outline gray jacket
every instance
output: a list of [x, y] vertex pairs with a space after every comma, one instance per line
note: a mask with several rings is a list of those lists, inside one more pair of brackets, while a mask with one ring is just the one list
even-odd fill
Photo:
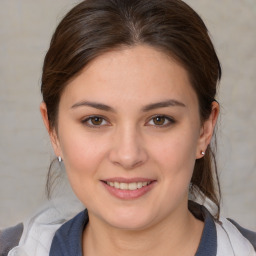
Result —
[[[0, 256], [7, 256], [10, 251], [15, 247], [18, 246], [23, 233], [24, 233], [24, 226], [23, 224], [19, 224], [15, 226], [1, 231], [0, 232]], [[239, 231], [235, 231], [242, 234], [241, 238], [243, 239], [242, 237], [246, 238], [251, 244], [254, 248], [255, 252], [256, 250], [256, 233], [243, 228], [235, 222], [232, 220], [223, 219], [223, 221], [222, 226], [215, 224], [221, 233], [224, 229], [224, 234], [219, 234], [221, 237], [220, 241], [222, 241], [225, 245], [225, 238], [224, 240], [225, 232], [230, 232], [230, 226], [232, 230], [232, 226]], [[47, 212], [48, 211], [44, 212], [40, 215], [38, 216], [40, 217], [46, 214]], [[232, 238], [236, 238], [240, 236], [236, 235]], [[54, 230], [58, 228], [57, 227], [52, 231], [54, 234]], [[249, 254], [252, 255], [256, 255], [256, 254], [252, 253], [254, 254]], [[29, 248], [31, 249], [30, 245]]]

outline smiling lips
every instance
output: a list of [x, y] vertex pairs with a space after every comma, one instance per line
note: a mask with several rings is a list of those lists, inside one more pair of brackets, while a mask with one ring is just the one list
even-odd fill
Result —
[[144, 181], [146, 182], [134, 182], [130, 183], [116, 182], [107, 182], [108, 185], [117, 189], [124, 190], [134, 190], [139, 189], [150, 184], [151, 183], [150, 181], [148, 182]]
[[105, 187], [110, 193], [112, 195], [120, 199], [135, 199], [140, 197], [144, 195], [151, 190], [156, 182], [155, 180], [143, 179], [136, 179], [130, 180], [122, 179], [118, 178], [120, 179], [114, 179], [102, 181], [102, 182]]

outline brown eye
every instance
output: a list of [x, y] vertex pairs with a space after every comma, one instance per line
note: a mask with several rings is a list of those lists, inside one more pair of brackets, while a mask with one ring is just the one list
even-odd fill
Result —
[[153, 120], [154, 124], [157, 125], [164, 125], [166, 121], [166, 118], [163, 116], [156, 116], [158, 117], [154, 117]]
[[91, 119], [90, 119], [92, 124], [95, 125], [101, 125], [103, 121], [103, 118], [99, 117], [91, 117]]
[[91, 116], [87, 118], [83, 120], [82, 119], [82, 123], [87, 126], [94, 128], [95, 127], [100, 128], [102, 126], [106, 126], [110, 124], [102, 117], [100, 116]]
[[150, 122], [147, 122], [147, 125], [158, 127], [166, 127], [171, 125], [175, 123], [175, 121], [172, 117], [161, 115], [157, 115], [153, 117], [148, 121]]

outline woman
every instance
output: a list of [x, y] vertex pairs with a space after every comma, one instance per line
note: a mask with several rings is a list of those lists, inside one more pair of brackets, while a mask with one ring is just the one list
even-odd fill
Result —
[[[65, 218], [59, 215], [59, 207], [50, 207], [41, 212], [26, 225], [21, 235], [22, 227], [15, 228], [17, 239], [10, 238], [9, 255], [164, 255], [255, 255], [255, 234], [240, 227], [235, 223], [219, 217], [220, 205], [220, 194], [216, 169], [214, 165], [214, 154], [210, 144], [219, 113], [219, 105], [215, 99], [218, 81], [221, 77], [221, 67], [203, 20], [188, 6], [180, 0], [88, 0], [80, 3], [67, 14], [56, 29], [44, 62], [41, 88], [43, 99], [40, 109], [58, 161], [65, 167], [70, 184], [76, 196], [87, 209], [72, 218], [67, 217], [73, 214], [73, 207], [69, 205]], [[194, 202], [200, 198], [209, 202], [209, 209]], [[51, 182], [51, 171], [48, 178], [48, 186]]]

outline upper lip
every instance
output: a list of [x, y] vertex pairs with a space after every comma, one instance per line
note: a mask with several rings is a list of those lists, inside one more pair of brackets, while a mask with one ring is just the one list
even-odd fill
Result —
[[139, 177], [130, 178], [118, 177], [112, 177], [114, 178], [110, 178], [101, 180], [101, 181], [106, 182], [114, 182], [125, 183], [142, 182], [150, 182], [155, 181], [154, 179]]

